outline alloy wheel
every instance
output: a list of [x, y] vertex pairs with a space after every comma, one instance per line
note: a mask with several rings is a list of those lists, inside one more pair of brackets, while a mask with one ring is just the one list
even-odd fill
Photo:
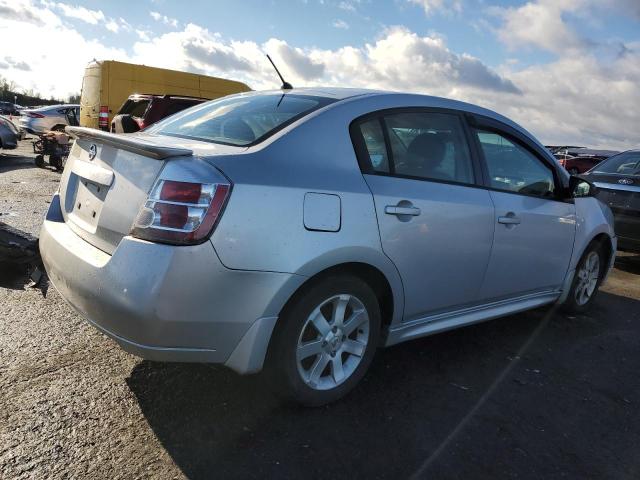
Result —
[[308, 317], [303, 326], [298, 339], [296, 351], [297, 369], [303, 381], [310, 387], [316, 390], [328, 390], [336, 387], [348, 379], [355, 371], [365, 355], [369, 339], [370, 320], [366, 309], [362, 301], [350, 294], [340, 294], [328, 298], [315, 308]]
[[597, 252], [594, 251], [590, 252], [577, 273], [578, 281], [574, 292], [576, 303], [581, 306], [589, 302], [595, 291], [599, 279], [600, 269], [600, 258]]

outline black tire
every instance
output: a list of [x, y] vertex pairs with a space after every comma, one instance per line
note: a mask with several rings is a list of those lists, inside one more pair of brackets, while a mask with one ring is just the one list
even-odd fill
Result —
[[[352, 390], [364, 376], [375, 354], [380, 339], [381, 319], [380, 308], [375, 293], [364, 281], [355, 276], [343, 275], [326, 277], [303, 288], [284, 309], [279, 319], [271, 341], [265, 370], [274, 392], [283, 399], [306, 406], [320, 406], [336, 401]], [[312, 312], [327, 300], [340, 295], [351, 296], [364, 306], [369, 320], [366, 346], [362, 355], [354, 357], [360, 359], [353, 372], [333, 388], [322, 390], [313, 388], [306, 383], [299, 371], [297, 355], [298, 342], [304, 334], [303, 330]], [[347, 353], [339, 353], [341, 359], [346, 357], [349, 362], [352, 357]], [[333, 369], [333, 359], [327, 366], [328, 372]], [[358, 331], [357, 335], [363, 333], [359, 326]], [[330, 373], [332, 380], [336, 373]], [[315, 357], [319, 363], [321, 357]]]
[[[567, 313], [582, 313], [588, 310], [594, 301], [598, 292], [608, 265], [606, 264], [607, 260], [602, 247], [599, 243], [593, 242], [586, 249], [577, 265], [572, 283], [569, 292], [568, 296], [561, 308]], [[583, 303], [578, 300], [581, 286], [581, 279], [579, 273], [586, 268], [589, 257], [593, 254], [597, 255], [598, 261], [598, 277], [593, 292], [589, 297], [587, 301]]]
[[43, 155], [37, 155], [35, 158], [35, 162], [36, 166], [40, 168], [44, 168], [45, 164], [44, 157]]

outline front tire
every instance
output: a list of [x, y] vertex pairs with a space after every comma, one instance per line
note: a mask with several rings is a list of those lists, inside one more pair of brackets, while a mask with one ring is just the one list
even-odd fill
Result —
[[604, 275], [606, 267], [605, 262], [605, 256], [599, 244], [595, 243], [590, 245], [584, 253], [578, 264], [567, 299], [563, 307], [564, 310], [570, 313], [581, 313], [587, 310], [593, 302], [597, 294]]
[[331, 276], [314, 283], [300, 292], [284, 310], [274, 333], [267, 367], [277, 394], [287, 399], [306, 406], [320, 406], [337, 400], [352, 390], [365, 374], [373, 358], [379, 342], [381, 319], [380, 308], [373, 290], [360, 278], [353, 276]]

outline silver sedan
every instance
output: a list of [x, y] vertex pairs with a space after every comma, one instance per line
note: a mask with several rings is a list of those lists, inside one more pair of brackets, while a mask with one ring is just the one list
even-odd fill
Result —
[[130, 352], [151, 360], [221, 363], [242, 374], [266, 370], [277, 393], [309, 406], [335, 401], [354, 387], [366, 372], [377, 348], [545, 305], [558, 304], [571, 311], [583, 311], [591, 305], [614, 260], [616, 245], [611, 211], [593, 196], [593, 186], [568, 175], [536, 139], [508, 118], [473, 105], [436, 97], [351, 89], [296, 89], [235, 95], [190, 108], [138, 134], [122, 136], [85, 128], [67, 128], [77, 138], [41, 232], [40, 249], [48, 274], [60, 293], [91, 323]]
[[55, 105], [28, 110], [23, 110], [20, 117], [19, 124], [21, 129], [29, 133], [36, 134], [41, 134], [48, 131], [57, 130], [62, 131], [67, 126], [78, 125], [79, 113], [79, 105], [68, 104], [62, 105]]

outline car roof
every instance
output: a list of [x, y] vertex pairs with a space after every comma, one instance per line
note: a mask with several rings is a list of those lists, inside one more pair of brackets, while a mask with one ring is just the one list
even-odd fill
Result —
[[237, 95], [243, 96], [283, 94], [314, 96], [339, 100], [345, 100], [376, 96], [381, 97], [396, 98], [398, 102], [409, 105], [415, 100], [416, 106], [444, 108], [482, 115], [502, 122], [518, 129], [533, 137], [530, 133], [510, 119], [496, 112], [480, 106], [465, 102], [448, 98], [415, 93], [371, 89], [334, 87], [312, 87], [308, 88], [296, 88], [289, 90], [273, 90], [244, 92]]

